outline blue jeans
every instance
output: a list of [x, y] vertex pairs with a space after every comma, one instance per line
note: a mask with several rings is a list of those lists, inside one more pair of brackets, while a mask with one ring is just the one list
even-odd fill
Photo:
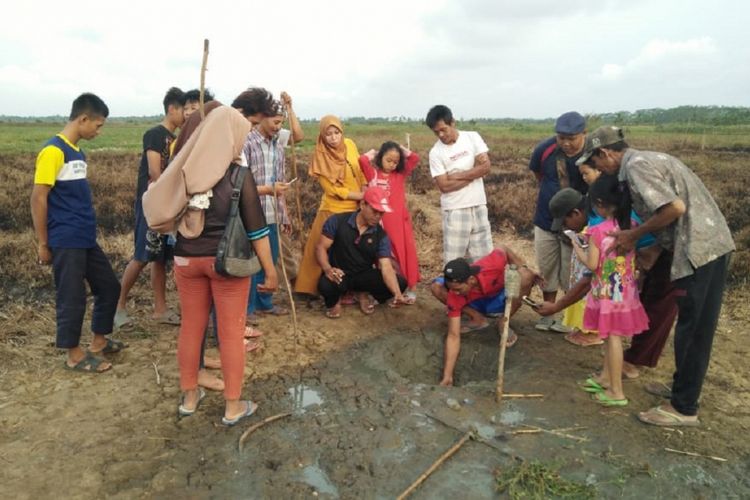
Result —
[[[262, 270], [252, 276], [248, 303], [247, 314], [252, 314], [257, 310], [263, 311], [273, 309], [272, 299], [273, 295], [270, 293], [258, 292], [257, 289], [258, 284], [262, 284], [265, 280], [265, 272]], [[269, 239], [272, 255], [273, 262], [275, 265], [279, 257], [279, 242], [277, 230], [277, 224], [268, 224], [270, 230]]]

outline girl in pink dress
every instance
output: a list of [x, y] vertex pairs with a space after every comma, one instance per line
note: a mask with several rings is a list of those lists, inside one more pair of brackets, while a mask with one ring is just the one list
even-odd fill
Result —
[[593, 208], [606, 220], [590, 228], [588, 251], [584, 250], [577, 241], [573, 241], [574, 250], [579, 258], [593, 273], [590, 291], [587, 296], [583, 322], [584, 329], [599, 331], [599, 337], [605, 340], [606, 344], [603, 372], [609, 382], [609, 387], [604, 387], [591, 378], [584, 383], [584, 389], [593, 393], [593, 399], [605, 406], [624, 406], [628, 404], [622, 388], [622, 372], [623, 358], [622, 337], [631, 337], [648, 329], [648, 318], [639, 298], [635, 274], [635, 250], [623, 255], [615, 253], [613, 232], [630, 229], [635, 223], [631, 218], [631, 207], [628, 188], [620, 184], [616, 176], [602, 175], [590, 187], [589, 194]]
[[384, 143], [377, 152], [373, 149], [360, 156], [359, 162], [363, 173], [369, 185], [382, 187], [388, 194], [392, 212], [383, 215], [382, 224], [391, 241], [394, 257], [400, 268], [400, 273], [406, 278], [408, 289], [404, 295], [410, 304], [416, 300], [415, 287], [420, 278], [411, 218], [406, 205], [405, 184], [407, 179], [419, 162], [419, 156], [415, 153], [392, 141]]

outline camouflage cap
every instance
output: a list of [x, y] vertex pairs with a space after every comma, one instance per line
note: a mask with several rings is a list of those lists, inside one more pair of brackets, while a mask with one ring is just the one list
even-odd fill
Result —
[[588, 162], [591, 157], [597, 149], [624, 141], [624, 134], [621, 128], [614, 126], [601, 126], [586, 136], [582, 155], [575, 163], [579, 166]]

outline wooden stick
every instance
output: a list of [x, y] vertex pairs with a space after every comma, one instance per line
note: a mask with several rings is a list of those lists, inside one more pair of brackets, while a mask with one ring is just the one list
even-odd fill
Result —
[[400, 495], [397, 498], [397, 500], [403, 500], [415, 490], [445, 461], [458, 451], [473, 435], [471, 430], [463, 435], [463, 437], [444, 453], [414, 482]]
[[504, 367], [506, 347], [509, 330], [509, 321], [512, 304], [512, 300], [506, 296], [506, 302], [504, 316], [502, 323], [502, 326], [498, 325], [498, 329], [500, 330], [500, 341], [498, 359], [498, 367], [496, 387], [496, 401], [499, 402], [503, 399], [504, 373]]
[[507, 393], [503, 395], [503, 397], [508, 398], [516, 398], [520, 399], [527, 398], [543, 398], [545, 394], [537, 393], [530, 393], [526, 394], [518, 393]]
[[410, 139], [410, 133], [406, 133], [406, 146], [411, 152]]
[[156, 375], [156, 379], [157, 385], [160, 385], [160, 376], [157, 365], [156, 363], [152, 362], [153, 367]]
[[584, 442], [588, 441], [588, 438], [576, 436], [558, 431], [554, 430], [545, 429], [527, 424], [523, 424], [527, 427], [531, 429], [537, 430], [541, 432], [547, 433], [561, 437], [574, 440], [580, 442]]
[[304, 228], [303, 229], [303, 224], [301, 212], [301, 183], [298, 177], [298, 173], [293, 125], [291, 119], [290, 105], [287, 105], [287, 116], [290, 133], [290, 141], [291, 161], [293, 178], [297, 180], [297, 184], [294, 188], [295, 195], [297, 222], [303, 252], [304, 250], [304, 243], [307, 239], [302, 237]]
[[271, 423], [275, 421], [292, 415], [291, 411], [290, 412], [282, 413], [268, 417], [260, 422], [257, 423], [248, 428], [240, 437], [238, 443], [238, 449], [241, 454], [243, 450], [244, 441], [248, 438], [248, 436], [258, 429], [269, 423]]
[[205, 75], [207, 64], [208, 55], [209, 49], [209, 40], [204, 38], [204, 43], [203, 56], [200, 77], [199, 107], [201, 119], [205, 119], [204, 97], [205, 89]]
[[668, 448], [663, 448], [668, 452], [684, 455], [695, 457], [703, 458], [707, 458], [713, 460], [721, 462], [727, 462], [727, 459], [715, 456], [699, 454], [694, 452], [681, 451], [679, 450]]
[[[291, 314], [293, 322], [294, 348], [294, 354], [295, 362], [299, 362], [298, 349], [299, 341], [298, 326], [298, 322], [296, 310], [296, 305], [293, 297], [291, 285], [289, 281], [285, 265], [284, 253], [286, 250], [283, 244], [281, 234], [281, 224], [277, 223], [276, 225], [278, 244], [279, 242], [279, 259], [281, 263], [282, 273], [290, 304]], [[273, 208], [275, 220], [279, 220], [277, 211], [278, 201], [278, 197], [274, 183], [273, 194], [274, 199]], [[301, 379], [301, 367], [300, 369], [300, 381]]]

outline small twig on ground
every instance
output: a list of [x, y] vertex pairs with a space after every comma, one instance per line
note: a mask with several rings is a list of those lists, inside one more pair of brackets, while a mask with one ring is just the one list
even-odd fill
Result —
[[[417, 415], [419, 415], [427, 417], [436, 421], [440, 423], [446, 427], [461, 433], [467, 432], [466, 431], [455, 426], [438, 417], [428, 413], [421, 413]], [[512, 456], [499, 446], [475, 434], [473, 440], [497, 451]]]
[[537, 393], [531, 393], [527, 394], [517, 393], [507, 393], [502, 395], [505, 398], [520, 398], [518, 399], [527, 398], [543, 398], [545, 394]]
[[156, 381], [157, 385], [160, 385], [160, 376], [157, 365], [155, 362], [152, 362], [153, 367], [156, 375]]
[[531, 429], [538, 430], [541, 432], [547, 433], [561, 437], [574, 440], [580, 442], [584, 442], [588, 441], [588, 438], [576, 436], [558, 431], [554, 430], [545, 429], [535, 426], [524, 424], [527, 427]]
[[709, 459], [721, 462], [726, 462], [729, 460], [727, 459], [715, 456], [699, 454], [699, 453], [683, 451], [678, 450], [669, 448], [664, 448], [665, 451], [678, 454], [696, 457]]
[[240, 437], [238, 443], [238, 449], [241, 454], [243, 450], [244, 442], [253, 432], [267, 424], [275, 421], [292, 415], [291, 411], [290, 412], [282, 413], [268, 417], [260, 422], [257, 423], [248, 428]]
[[397, 500], [403, 500], [415, 490], [444, 462], [454, 454], [472, 437], [473, 433], [470, 431], [465, 433], [461, 439], [445, 452], [415, 481], [400, 495], [397, 498]]

